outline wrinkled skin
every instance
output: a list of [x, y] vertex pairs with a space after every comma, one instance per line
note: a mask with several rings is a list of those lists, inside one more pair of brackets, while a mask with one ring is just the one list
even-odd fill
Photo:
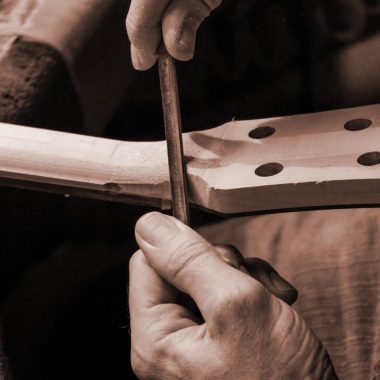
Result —
[[187, 60], [193, 57], [194, 52], [196, 32], [201, 23], [210, 13], [214, 9], [223, 1], [221, 0], [160, 0], [156, 1], [144, 0], [132, 0], [126, 22], [128, 34], [131, 42], [131, 53], [133, 65], [136, 69], [143, 70], [150, 68], [155, 62], [157, 58], [157, 51], [162, 37], [169, 53], [174, 57], [181, 60]]
[[[336, 379], [328, 354], [297, 312], [274, 295], [257, 280], [237, 268], [234, 264], [222, 258], [216, 248], [202, 238], [193, 230], [171, 217], [156, 213], [150, 213], [141, 218], [136, 226], [136, 238], [141, 250], [134, 254], [130, 262], [129, 304], [130, 308], [132, 348], [131, 356], [132, 366], [138, 377], [142, 379], [331, 379]], [[179, 291], [189, 294], [200, 310], [201, 318], [178, 302]], [[292, 291], [289, 284], [282, 280], [273, 289]], [[257, 270], [256, 278], [265, 278], [265, 271]]]

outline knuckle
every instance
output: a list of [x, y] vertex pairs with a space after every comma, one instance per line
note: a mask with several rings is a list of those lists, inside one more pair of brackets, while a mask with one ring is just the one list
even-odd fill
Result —
[[183, 25], [187, 27], [194, 32], [194, 39], [195, 37], [195, 33], [198, 28], [200, 25], [209, 14], [210, 12], [204, 8], [195, 8], [188, 10], [186, 16], [186, 20], [183, 21]]
[[219, 6], [222, 2], [222, 0], [199, 0], [200, 3], [207, 9], [209, 13]]
[[177, 29], [181, 29], [181, 25], [193, 25], [193, 27], [198, 26], [210, 13], [216, 6], [211, 5], [212, 1], [200, 0], [181, 0], [172, 2], [168, 8], [165, 13], [164, 21], [169, 20], [176, 25]]
[[132, 17], [128, 16], [127, 15], [126, 24], [126, 28], [129, 39], [131, 43], [135, 45], [138, 44], [142, 37], [141, 38], [142, 32], [142, 28], [138, 24], [133, 21]]
[[242, 310], [246, 310], [252, 303], [255, 296], [255, 291], [248, 286], [244, 287], [240, 287], [234, 291], [231, 290], [221, 301], [219, 306], [221, 311], [224, 310], [224, 312], [231, 317], [239, 317]]
[[252, 312], [258, 311], [262, 314], [268, 311], [271, 305], [270, 300], [270, 296], [268, 292], [262, 285], [258, 283], [254, 280], [250, 280], [250, 284], [246, 290], [247, 291], [243, 291], [239, 298], [238, 304], [241, 309], [249, 310], [249, 312], [252, 316]]
[[135, 358], [135, 357], [132, 353], [131, 358], [131, 366], [133, 371], [140, 379], [144, 379], [145, 368], [142, 364], [140, 360]]
[[144, 255], [141, 250], [138, 250], [132, 255], [129, 261], [129, 269], [130, 273], [132, 271], [142, 264], [145, 259]]
[[213, 10], [219, 6], [222, 2], [222, 0], [200, 0], [210, 11]]
[[133, 371], [137, 376], [140, 379], [147, 379], [149, 375], [151, 372], [151, 367], [148, 361], [144, 359], [133, 350], [131, 352], [131, 367]]
[[190, 271], [196, 270], [196, 267], [201, 264], [203, 256], [209, 253], [213, 249], [211, 245], [205, 241], [201, 240], [189, 239], [191, 240], [187, 240], [178, 242], [173, 242], [172, 246], [169, 249], [169, 258], [167, 269], [170, 276], [174, 280], [181, 277], [188, 275]]
[[223, 244], [218, 243], [213, 245], [216, 249], [218, 256], [227, 264], [237, 269], [243, 264], [244, 264], [244, 259], [242, 255], [237, 249], [235, 246], [227, 244]]
[[160, 373], [165, 373], [166, 364], [167, 358], [167, 350], [163, 344], [159, 344], [154, 342], [154, 348], [150, 347], [142, 351], [140, 346], [140, 351], [136, 347], [132, 347], [131, 352], [131, 366], [134, 372], [138, 377], [140, 379], [152, 379], [156, 378], [151, 374]]
[[257, 314], [266, 315], [270, 304], [269, 299], [263, 287], [258, 287], [255, 283], [248, 282], [244, 284], [241, 284], [237, 287], [233, 289], [229, 289], [228, 293], [221, 294], [221, 298], [217, 304], [215, 312], [214, 325], [214, 330], [216, 334], [221, 334], [227, 330], [231, 329], [235, 329], [237, 324], [243, 326], [249, 323], [253, 316]]
[[136, 17], [133, 15], [128, 15], [126, 19], [126, 28], [129, 39], [132, 44], [136, 47], [140, 49], [144, 49], [148, 43], [153, 39], [159, 25], [151, 22], [140, 17]]

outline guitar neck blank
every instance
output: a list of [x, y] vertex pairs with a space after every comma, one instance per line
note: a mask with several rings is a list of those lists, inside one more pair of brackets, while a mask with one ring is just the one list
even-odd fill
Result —
[[[259, 211], [316, 207], [380, 204], [380, 105], [375, 105], [327, 112], [248, 121], [234, 121], [210, 130], [184, 134], [184, 147], [187, 164], [190, 202], [212, 212], [227, 214], [247, 213]], [[92, 196], [137, 204], [167, 206], [170, 199], [169, 177], [165, 142], [126, 142], [4, 124], [0, 124], [0, 184], [58, 192], [67, 195]]]

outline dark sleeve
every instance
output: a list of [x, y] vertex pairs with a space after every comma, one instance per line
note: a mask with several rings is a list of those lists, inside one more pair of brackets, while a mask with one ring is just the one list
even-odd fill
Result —
[[[380, 63], [379, 6], [358, 0], [339, 1], [303, 0], [299, 1], [271, 0], [254, 0], [238, 1], [226, 0], [199, 29], [195, 58], [186, 68], [179, 69], [187, 72], [181, 80], [186, 103], [207, 104], [207, 115], [220, 112], [220, 107], [209, 105], [214, 101], [223, 104], [224, 117], [253, 118], [272, 115], [298, 113], [380, 102], [380, 73], [375, 69]], [[224, 121], [216, 119], [207, 124]]]

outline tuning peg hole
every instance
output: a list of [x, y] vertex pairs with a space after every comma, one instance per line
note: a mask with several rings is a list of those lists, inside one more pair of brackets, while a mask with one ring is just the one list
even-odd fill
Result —
[[345, 123], [344, 128], [349, 131], [358, 131], [363, 130], [370, 127], [372, 125], [372, 121], [368, 119], [360, 118], [358, 119], [354, 119], [349, 121]]
[[360, 165], [367, 166], [372, 166], [376, 165], [380, 163], [380, 152], [374, 151], [376, 152], [369, 152], [362, 155], [357, 159], [357, 161]]
[[258, 176], [262, 177], [266, 177], [273, 176], [280, 173], [284, 168], [282, 164], [278, 163], [268, 163], [260, 166], [255, 170], [255, 174]]
[[249, 137], [251, 137], [253, 139], [261, 139], [266, 138], [274, 134], [275, 133], [275, 129], [273, 127], [267, 126], [262, 126], [254, 129], [250, 132], [249, 133]]

